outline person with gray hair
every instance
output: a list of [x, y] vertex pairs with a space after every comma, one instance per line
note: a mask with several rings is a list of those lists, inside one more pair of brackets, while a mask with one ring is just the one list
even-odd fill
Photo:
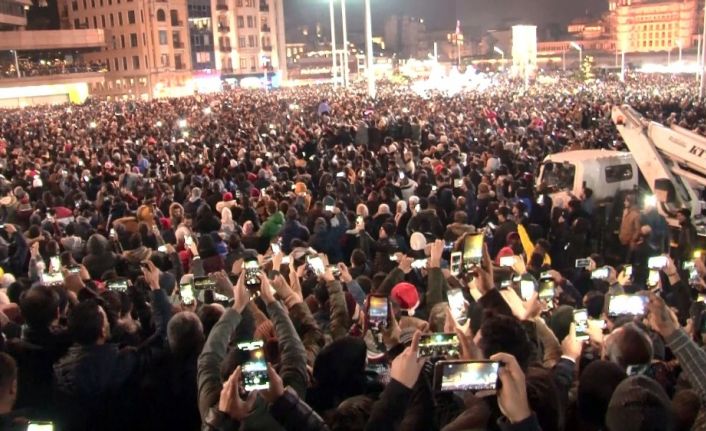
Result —
[[205, 340], [203, 326], [199, 318], [194, 312], [184, 311], [174, 315], [170, 320], [167, 327], [167, 337], [169, 348], [172, 354], [178, 357], [186, 357], [199, 354]]

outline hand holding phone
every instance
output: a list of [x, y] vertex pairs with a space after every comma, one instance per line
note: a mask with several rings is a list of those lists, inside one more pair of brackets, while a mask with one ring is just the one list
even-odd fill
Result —
[[385, 330], [389, 327], [389, 300], [387, 296], [370, 295], [368, 302], [367, 319], [368, 327], [377, 332], [381, 332]]

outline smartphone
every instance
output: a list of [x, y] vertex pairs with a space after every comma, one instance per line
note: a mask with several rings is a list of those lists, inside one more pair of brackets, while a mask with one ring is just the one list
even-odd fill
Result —
[[577, 340], [582, 341], [588, 340], [589, 337], [588, 332], [588, 317], [586, 309], [579, 309], [573, 311], [574, 322], [576, 330], [576, 336]]
[[112, 291], [119, 292], [127, 292], [128, 288], [128, 280], [126, 279], [116, 279], [108, 281], [107, 280], [106, 285], [107, 289]]
[[[697, 296], [697, 302], [699, 302], [706, 303], [706, 294], [702, 293], [699, 293]], [[704, 320], [706, 320], [705, 318]]]
[[460, 252], [455, 252], [451, 253], [450, 260], [450, 274], [456, 277], [460, 276], [461, 266], [462, 256], [462, 252], [458, 251]]
[[590, 267], [590, 262], [591, 264], [590, 258], [580, 258], [582, 259], [577, 259], [575, 262], [575, 267], [577, 268], [581, 268], [586, 269]]
[[200, 277], [193, 277], [193, 288], [196, 290], [215, 290], [215, 283], [207, 276], [202, 276]]
[[609, 304], [608, 313], [609, 317], [614, 317], [627, 315], [630, 316], [644, 316], [648, 300], [648, 296], [638, 295], [630, 295], [627, 294], [623, 295], [617, 295], [609, 297]]
[[49, 273], [53, 273], [60, 272], [61, 270], [61, 264], [60, 257], [58, 256], [51, 256], [49, 260], [49, 266], [48, 271]]
[[591, 279], [600, 280], [607, 280], [609, 276], [609, 268], [605, 267], [601, 268], [599, 268], [591, 272]]
[[445, 252], [450, 252], [453, 248], [455, 244], [452, 240], [451, 242], [445, 242], [443, 250]]
[[272, 243], [271, 244], [271, 249], [273, 254], [277, 254], [281, 252], [281, 248], [279, 243], [275, 242], [274, 242]]
[[539, 299], [545, 302], [548, 309], [553, 309], [553, 300], [555, 296], [555, 284], [554, 280], [550, 279], [545, 279], [540, 282], [539, 291]]
[[396, 255], [395, 254], [391, 254], [390, 256], [389, 254], [389, 260], [392, 262], [397, 262], [398, 260]]
[[399, 179], [404, 179], [405, 177], [405, 173], [403, 172], [399, 172]]
[[337, 178], [345, 178], [346, 176], [345, 172], [338, 172], [336, 175]]
[[461, 188], [463, 184], [463, 179], [454, 179], [453, 186], [454, 184], [454, 188]]
[[333, 276], [337, 278], [340, 277], [341, 273], [340, 269], [338, 266], [334, 265], [330, 265], [328, 268], [331, 272]]
[[289, 265], [290, 261], [290, 257], [288, 256], [283, 256], [281, 262], [282, 265]]
[[424, 258], [426, 259], [417, 259], [412, 262], [411, 267], [414, 269], [422, 269], [427, 267], [427, 265], [428, 259]]
[[248, 342], [238, 343], [237, 348], [244, 359], [241, 366], [242, 378], [242, 388], [248, 393], [259, 390], [264, 390], [269, 388], [269, 377], [267, 369], [267, 364], [264, 351], [264, 342], [260, 340]]
[[326, 205], [325, 208], [325, 212], [333, 212], [334, 210], [334, 205]]
[[260, 269], [259, 264], [257, 260], [249, 260], [244, 262], [243, 268], [245, 272], [245, 285], [250, 289], [256, 288], [260, 286], [260, 280], [259, 275]]
[[316, 276], [320, 276], [324, 274], [325, 268], [321, 257], [317, 255], [318, 256], [307, 256], [307, 263], [310, 269]]
[[30, 421], [27, 425], [26, 431], [54, 431], [54, 426], [53, 422], [47, 421]]
[[186, 305], [192, 305], [195, 301], [195, 294], [192, 280], [184, 283], [180, 283], [179, 290], [181, 298], [182, 303]]
[[465, 307], [466, 301], [462, 291], [456, 288], [457, 289], [449, 289], [447, 292], [447, 296], [450, 310], [453, 317], [456, 322], [461, 325], [465, 323], [467, 319], [466, 311]]
[[501, 366], [501, 362], [491, 361], [473, 361], [462, 360], [458, 361], [440, 361], [435, 365], [434, 380], [434, 387], [437, 392], [454, 392], [458, 391], [469, 392], [474, 392], [490, 390], [497, 390], [498, 386], [498, 373]]
[[433, 333], [431, 334], [426, 334], [421, 336], [419, 343], [418, 357], [447, 358], [458, 358], [460, 355], [460, 343], [457, 334], [453, 333]]
[[633, 266], [631, 265], [625, 265], [623, 268], [624, 273], [626, 278], [632, 279], [633, 275]]
[[535, 283], [531, 280], [520, 280], [520, 295], [523, 301], [527, 301], [531, 298], [535, 291]]
[[185, 235], [184, 240], [186, 246], [189, 247], [194, 243], [193, 239], [191, 235]]
[[41, 275], [41, 280], [42, 284], [49, 286], [62, 284], [64, 281], [63, 273], [59, 272], [51, 273], [43, 272]]
[[501, 267], [511, 267], [514, 265], [515, 261], [515, 256], [505, 256], [501, 257], [499, 262]]
[[483, 234], [473, 234], [467, 236], [464, 241], [463, 256], [463, 265], [465, 270], [468, 271], [480, 265], [482, 260], [483, 248]]
[[111, 238], [116, 238], [117, 236], [116, 232], [114, 228], [111, 228], [109, 232], [110, 239]]
[[657, 286], [660, 280], [660, 278], [659, 271], [655, 269], [650, 269], [648, 274], [647, 285], [649, 287], [653, 288]]
[[162, 245], [158, 247], [158, 252], [165, 253], [167, 253], [167, 247], [166, 245]]
[[81, 269], [80, 265], [71, 265], [67, 267], [67, 271], [71, 274], [79, 274], [81, 270]]
[[359, 226], [363, 224], [364, 222], [364, 218], [360, 215], [356, 217], [356, 225]]
[[371, 295], [369, 298], [369, 303], [368, 308], [367, 319], [369, 327], [378, 330], [384, 330], [388, 328], [389, 312], [389, 299], [385, 296], [379, 296]]
[[660, 256], [654, 256], [649, 258], [648, 261], [648, 268], [651, 269], [661, 270], [662, 269], [667, 265], [667, 256], [662, 255]]

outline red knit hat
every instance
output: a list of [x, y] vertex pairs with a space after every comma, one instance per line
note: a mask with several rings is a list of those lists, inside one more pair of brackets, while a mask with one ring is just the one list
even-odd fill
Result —
[[393, 286], [390, 298], [399, 305], [401, 309], [406, 310], [412, 309], [419, 305], [419, 295], [415, 286], [409, 283], [403, 282]]
[[225, 192], [223, 195], [223, 201], [227, 201], [225, 202], [231, 201], [233, 200], [233, 196], [231, 192]]

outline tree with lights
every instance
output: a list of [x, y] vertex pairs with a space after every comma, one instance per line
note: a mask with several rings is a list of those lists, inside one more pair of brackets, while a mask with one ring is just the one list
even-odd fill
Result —
[[580, 72], [580, 79], [586, 82], [591, 81], [596, 78], [593, 72], [594, 60], [593, 56], [587, 55], [583, 57], [583, 61], [580, 67], [579, 74]]

